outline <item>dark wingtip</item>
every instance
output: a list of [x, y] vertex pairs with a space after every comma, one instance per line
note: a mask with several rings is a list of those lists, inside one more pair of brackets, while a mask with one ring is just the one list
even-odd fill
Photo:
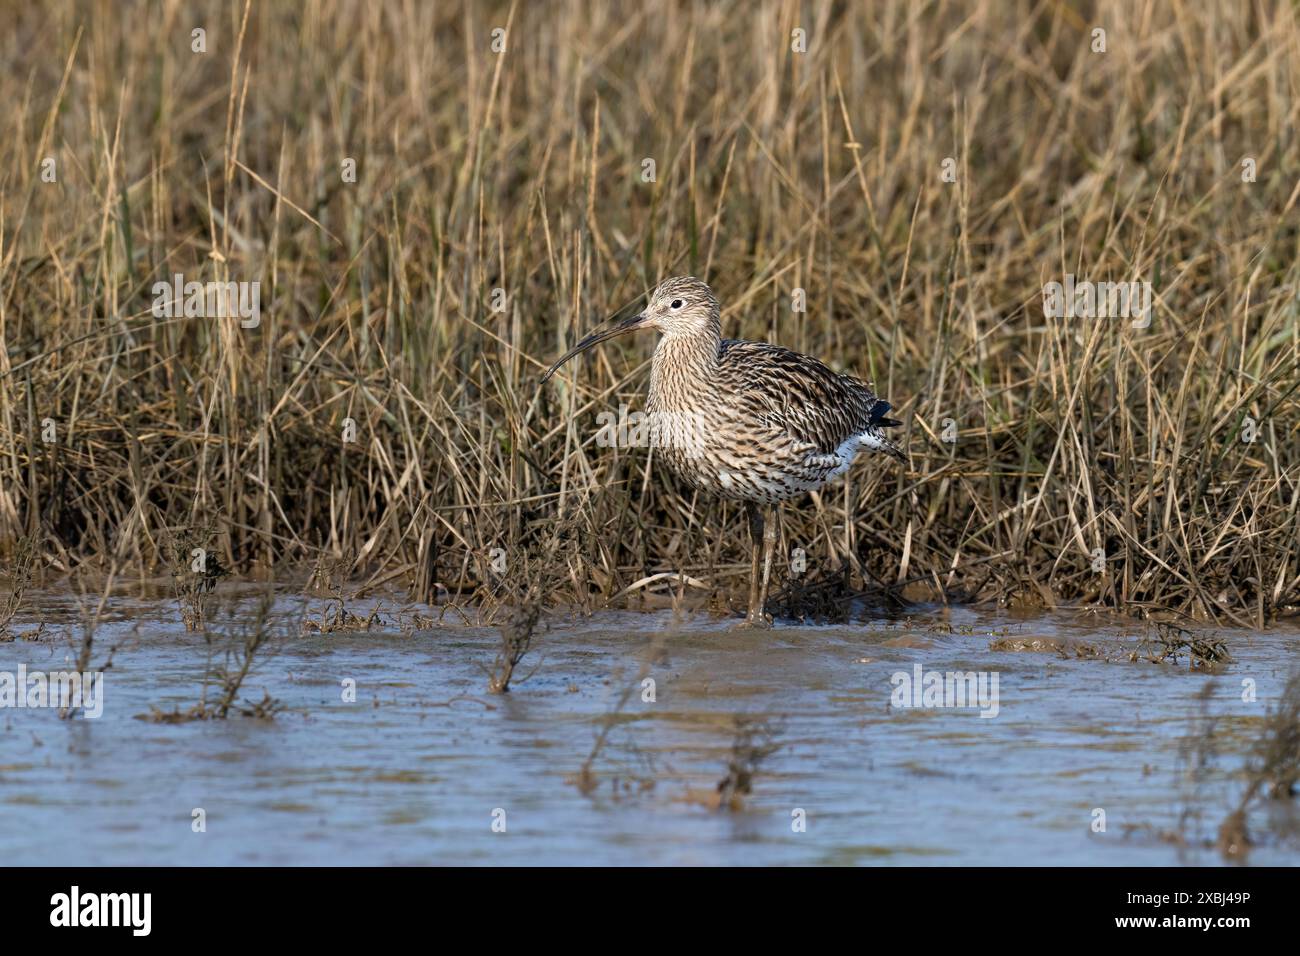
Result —
[[870, 409], [870, 423], [873, 424], [888, 427], [900, 424], [899, 422], [884, 417], [892, 408], [890, 403], [881, 399], [877, 399]]

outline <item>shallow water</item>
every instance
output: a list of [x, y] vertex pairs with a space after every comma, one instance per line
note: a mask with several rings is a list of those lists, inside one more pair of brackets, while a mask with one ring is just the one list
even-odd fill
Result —
[[[286, 708], [271, 721], [242, 718], [165, 725], [136, 717], [196, 703], [207, 660], [203, 638], [184, 632], [169, 601], [119, 600], [97, 632], [95, 661], [123, 641], [105, 675], [103, 716], [63, 721], [50, 709], [0, 709], [0, 857], [12, 864], [1002, 864], [1164, 865], [1222, 862], [1214, 849], [1179, 848], [1152, 835], [1176, 828], [1184, 807], [1200, 810], [1187, 835], [1210, 840], [1237, 793], [1244, 751], [1299, 656], [1300, 632], [1280, 628], [1257, 634], [1223, 631], [1235, 660], [1213, 678], [1181, 666], [1060, 657], [1054, 653], [989, 650], [998, 637], [1118, 642], [1139, 632], [1134, 625], [1084, 615], [1021, 617], [963, 609], [913, 609], [907, 616], [840, 627], [786, 626], [755, 634], [703, 615], [676, 620], [670, 613], [605, 612], [590, 618], [557, 616], [522, 665], [510, 695], [485, 693], [499, 632], [478, 626], [295, 637], [304, 606], [319, 616], [322, 601], [285, 596], [274, 611], [284, 633], [255, 665], [240, 698], [275, 697]], [[998, 715], [985, 719], [978, 708], [893, 708], [893, 675], [925, 670], [997, 673]], [[731, 811], [710, 807], [731, 756], [738, 718], [766, 721], [777, 749], [760, 762], [742, 807]], [[1220, 718], [1219, 756], [1195, 791], [1179, 746], [1195, 729], [1198, 693], [1209, 680], [1217, 686], [1208, 710]], [[65, 637], [0, 644], [0, 672], [70, 669], [74, 656]], [[1295, 864], [1300, 848], [1279, 833], [1293, 818], [1290, 810], [1252, 816], [1252, 864]], [[67, 596], [44, 594], [34, 600], [56, 633], [77, 620]], [[573, 781], [606, 722], [613, 728], [592, 768], [598, 787], [585, 796]], [[648, 670], [656, 699], [644, 701], [639, 668], [657, 641], [663, 654]], [[1256, 682], [1258, 701], [1242, 702], [1243, 678]], [[243, 600], [225, 608], [247, 620], [254, 605]], [[343, 681], [356, 681], [356, 702], [344, 702]], [[193, 832], [194, 809], [205, 811], [206, 831]], [[1105, 810], [1105, 832], [1093, 832], [1096, 809]]]

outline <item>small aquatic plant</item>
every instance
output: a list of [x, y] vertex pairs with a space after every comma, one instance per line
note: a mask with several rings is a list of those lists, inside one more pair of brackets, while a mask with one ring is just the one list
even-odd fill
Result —
[[1219, 829], [1216, 844], [1222, 854], [1229, 858], [1240, 858], [1246, 856], [1253, 842], [1248, 825], [1250, 811], [1264, 801], [1292, 800], [1296, 795], [1297, 784], [1300, 780], [1300, 670], [1288, 679], [1278, 703], [1270, 712], [1253, 745], [1247, 768], [1247, 783], [1235, 807], [1224, 820]]
[[215, 533], [211, 524], [199, 527], [183, 527], [167, 533], [166, 544], [169, 555], [169, 565], [174, 593], [185, 629], [192, 632], [205, 630], [210, 597], [219, 579], [229, 575], [228, 570], [221, 565], [212, 546]]
[[1276, 705], [1270, 709], [1248, 747], [1243, 774], [1245, 782], [1228, 812], [1209, 837], [1202, 825], [1210, 799], [1208, 785], [1215, 776], [1225, 736], [1220, 730], [1225, 719], [1210, 708], [1215, 694], [1215, 683], [1207, 682], [1196, 695], [1198, 705], [1191, 730], [1179, 746], [1182, 779], [1189, 787], [1184, 791], [1176, 829], [1166, 830], [1135, 826], [1129, 829], [1150, 832], [1159, 840], [1183, 848], [1215, 849], [1228, 860], [1244, 860], [1251, 848], [1264, 840], [1296, 839], [1295, 806], [1288, 807], [1289, 813], [1268, 813], [1266, 826], [1252, 829], [1251, 820], [1260, 810], [1274, 810], [1278, 801], [1293, 801], [1300, 778], [1300, 670], [1290, 676]]
[[1151, 621], [1148, 632], [1129, 659], [1136, 660], [1139, 656], [1154, 663], [1169, 663], [1178, 664], [1180, 657], [1187, 657], [1190, 670], [1214, 671], [1232, 659], [1224, 641], [1216, 635], [1211, 635], [1179, 626], [1169, 621]]
[[[104, 660], [96, 667], [92, 667], [92, 658], [96, 631], [103, 617], [114, 587], [118, 570], [115, 566], [104, 581], [92, 608], [86, 601], [86, 591], [82, 589], [79, 599], [81, 638], [76, 650], [75, 672], [85, 674], [94, 671], [103, 672], [112, 667], [114, 657], [121, 645], [121, 640], [110, 647]], [[76, 708], [65, 707], [60, 710], [60, 717], [66, 719], [75, 715]]]
[[765, 760], [781, 748], [776, 739], [776, 732], [766, 719], [738, 716], [735, 721], [735, 731], [726, 773], [716, 786], [717, 807], [721, 809], [738, 810], [743, 808], [744, 798], [752, 792], [753, 782]]
[[[600, 780], [596, 767], [608, 745], [614, 728], [626, 722], [625, 709], [635, 693], [642, 692], [644, 700], [647, 693], [646, 682], [656, 663], [661, 660], [666, 644], [673, 630], [665, 629], [653, 634], [633, 679], [623, 685], [611, 708], [602, 716], [592, 748], [576, 773], [568, 778], [567, 782], [574, 784], [582, 794], [589, 796], [597, 790]], [[656, 782], [652, 758], [631, 745], [631, 749], [640, 756], [643, 769], [639, 772], [627, 772], [611, 777], [611, 781], [621, 781], [625, 790], [647, 791], [653, 789]], [[619, 792], [615, 783], [615, 793]]]
[[230, 642], [222, 652], [220, 663], [215, 662], [217, 639], [223, 636], [204, 633], [208, 654], [199, 701], [185, 710], [175, 707], [168, 712], [152, 707], [150, 713], [138, 717], [160, 723], [181, 723], [198, 720], [225, 719], [233, 712], [243, 716], [266, 719], [274, 716], [283, 706], [265, 690], [260, 700], [238, 702], [239, 693], [252, 668], [254, 660], [267, 646], [272, 636], [270, 613], [275, 600], [269, 588], [259, 599], [251, 622], [232, 635], [223, 635]]
[[10, 582], [9, 594], [0, 605], [0, 642], [13, 641], [17, 635], [9, 626], [22, 605], [23, 592], [32, 584], [38, 550], [38, 538], [34, 535], [26, 535], [18, 539], [15, 546], [14, 555], [9, 574]]
[[344, 599], [340, 592], [327, 602], [321, 613], [320, 619], [305, 618], [302, 623], [302, 633], [330, 634], [344, 632], [367, 632], [383, 622], [379, 607], [375, 607], [369, 614], [363, 617], [348, 610]]
[[491, 693], [508, 693], [510, 685], [515, 669], [530, 649], [542, 615], [542, 605], [539, 597], [531, 591], [517, 608], [513, 609], [501, 626], [501, 644], [491, 670], [488, 688]]

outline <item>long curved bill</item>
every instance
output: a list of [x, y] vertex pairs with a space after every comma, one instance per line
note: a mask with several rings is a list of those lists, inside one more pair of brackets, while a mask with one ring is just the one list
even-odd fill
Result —
[[620, 319], [616, 317], [608, 321], [600, 328], [587, 335], [550, 367], [540, 381], [544, 384], [563, 365], [570, 359], [579, 354], [604, 341], [635, 330], [644, 326], [645, 314], [641, 313], [628, 318]]

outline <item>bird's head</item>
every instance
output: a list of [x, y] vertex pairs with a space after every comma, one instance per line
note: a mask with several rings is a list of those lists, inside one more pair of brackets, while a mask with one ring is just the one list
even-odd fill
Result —
[[720, 336], [719, 304], [708, 285], [700, 279], [688, 276], [666, 279], [651, 293], [643, 310], [627, 318], [618, 314], [581, 340], [552, 366], [542, 378], [544, 383], [568, 360], [599, 343], [623, 334], [644, 329], [654, 329], [669, 337], [707, 335]]

